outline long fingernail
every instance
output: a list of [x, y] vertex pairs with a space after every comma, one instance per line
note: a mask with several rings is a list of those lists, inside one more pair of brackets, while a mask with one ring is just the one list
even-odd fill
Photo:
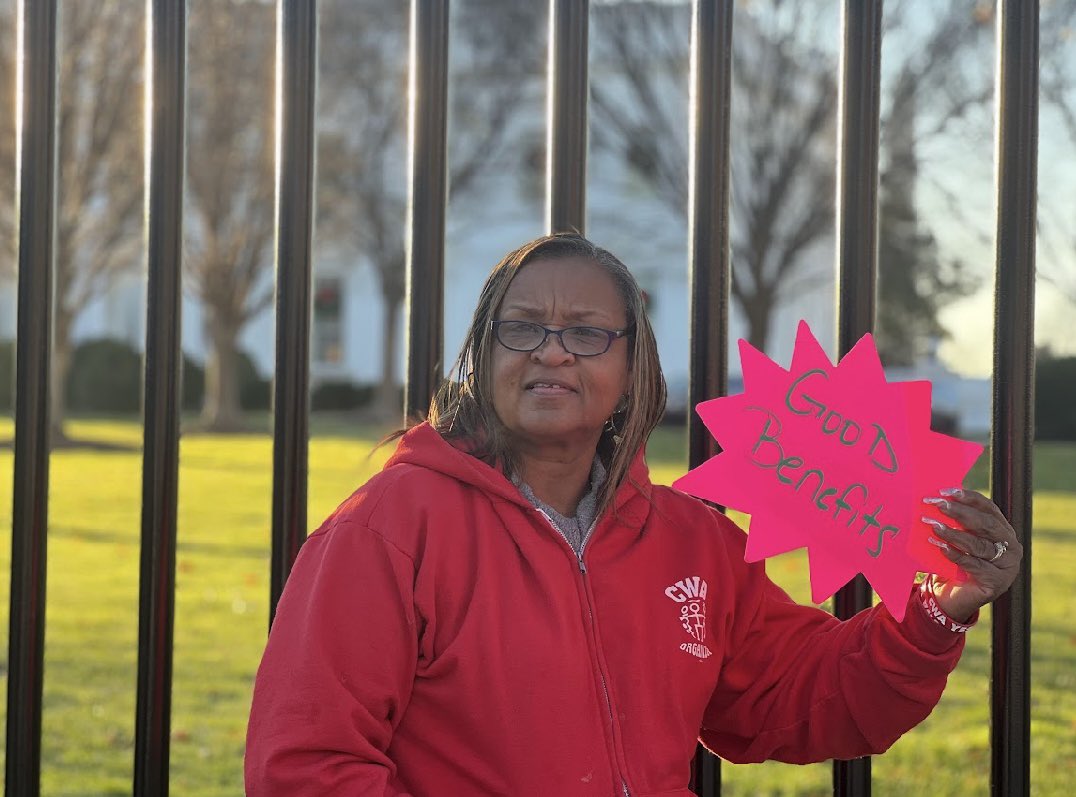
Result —
[[946, 543], [933, 537], [928, 537], [928, 542], [944, 550], [949, 550], [949, 545]]
[[934, 518], [923, 516], [921, 518], [922, 522], [930, 525], [939, 531], [943, 531], [946, 527], [942, 522]]
[[923, 503], [934, 505], [938, 506], [943, 509], [948, 509], [950, 505], [949, 501], [943, 498], [933, 497], [927, 497], [923, 499]]
[[952, 488], [944, 488], [939, 491], [941, 495], [959, 498], [963, 497], [964, 494], [962, 489], [958, 487]]

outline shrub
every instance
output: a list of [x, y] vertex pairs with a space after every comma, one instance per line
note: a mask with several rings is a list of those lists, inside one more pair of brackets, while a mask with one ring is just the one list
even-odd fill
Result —
[[271, 380], [262, 378], [259, 374], [252, 359], [246, 352], [240, 351], [237, 358], [237, 365], [240, 405], [244, 411], [268, 411], [271, 406], [272, 395]]
[[142, 355], [126, 342], [109, 339], [96, 339], [83, 342], [77, 346], [73, 353], [66, 383], [65, 400], [68, 409], [81, 412], [122, 413], [130, 414], [140, 412], [142, 385]]
[[0, 413], [11, 413], [14, 409], [15, 358], [15, 342], [11, 340], [0, 341]]
[[[143, 387], [143, 355], [124, 342], [107, 339], [82, 342], [75, 350], [67, 380], [67, 407], [71, 410], [83, 412], [140, 413]], [[182, 360], [180, 405], [182, 410], [196, 412], [201, 409], [204, 395], [204, 369], [184, 353]]]
[[1061, 440], [1076, 441], [1076, 357], [1059, 358], [1040, 358], [1036, 365], [1035, 394], [1035, 438], [1043, 440]]
[[[268, 410], [271, 402], [271, 381], [261, 378], [249, 355], [242, 351], [237, 354], [237, 368], [240, 405], [243, 410]], [[181, 406], [183, 411], [195, 413], [200, 412], [204, 404], [206, 380], [204, 366], [184, 354], [183, 359], [181, 389]]]
[[312, 390], [310, 405], [312, 411], [342, 411], [353, 410], [369, 404], [375, 394], [376, 386], [372, 385], [359, 385], [349, 381], [323, 381]]
[[185, 354], [183, 358], [181, 382], [181, 406], [183, 411], [190, 412], [197, 412], [201, 410], [204, 401], [205, 383], [204, 368]]

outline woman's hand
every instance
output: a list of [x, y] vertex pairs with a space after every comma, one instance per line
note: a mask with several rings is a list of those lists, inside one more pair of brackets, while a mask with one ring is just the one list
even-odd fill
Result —
[[934, 519], [923, 518], [932, 526], [936, 540], [945, 555], [967, 573], [969, 579], [963, 583], [949, 582], [935, 576], [935, 596], [941, 609], [954, 620], [965, 622], [982, 606], [993, 601], [1007, 590], [1016, 578], [1023, 555], [1023, 548], [1015, 531], [996, 504], [976, 491], [960, 489], [941, 490], [942, 497], [923, 499], [961, 524], [963, 530], [947, 526]]

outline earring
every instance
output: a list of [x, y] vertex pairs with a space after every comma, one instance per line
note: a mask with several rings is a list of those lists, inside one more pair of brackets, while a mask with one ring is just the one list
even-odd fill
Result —
[[615, 440], [619, 435], [621, 430], [618, 427], [618, 422], [623, 422], [623, 416], [627, 409], [628, 403], [628, 396], [625, 394], [621, 396], [611, 416], [607, 419], [604, 429], [613, 435]]

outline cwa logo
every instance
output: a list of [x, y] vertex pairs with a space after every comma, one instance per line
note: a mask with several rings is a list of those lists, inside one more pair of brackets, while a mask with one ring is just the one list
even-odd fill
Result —
[[706, 608], [707, 582], [698, 576], [691, 576], [678, 581], [664, 590], [665, 595], [679, 605], [679, 619], [684, 630], [694, 638], [695, 642], [681, 644], [680, 649], [702, 659], [708, 658], [713, 653], [704, 645], [706, 634]]

